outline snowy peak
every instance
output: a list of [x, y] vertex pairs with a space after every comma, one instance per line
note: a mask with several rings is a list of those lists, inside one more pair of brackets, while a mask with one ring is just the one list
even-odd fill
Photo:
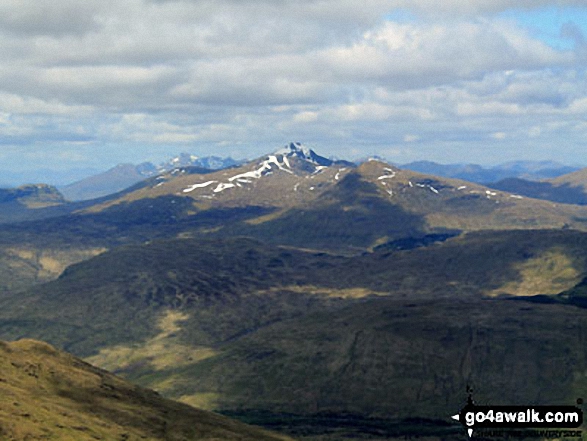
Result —
[[185, 167], [192, 166], [196, 165], [196, 160], [197, 162], [199, 158], [197, 156], [187, 153], [182, 153], [175, 157], [170, 159], [166, 162], [162, 163], [157, 167], [159, 172], [166, 171], [179, 167]]
[[[261, 195], [264, 201], [284, 198], [288, 194], [296, 194], [295, 200], [315, 194], [339, 181], [343, 175], [354, 167], [340, 161], [334, 161], [320, 156], [310, 149], [299, 143], [290, 143], [283, 148], [240, 167], [224, 170], [220, 173], [211, 174], [205, 178], [194, 176], [186, 180], [186, 185], [181, 190], [181, 194], [191, 193], [194, 197], [209, 199], [213, 199], [220, 193], [236, 198], [245, 194], [247, 199], [251, 198], [251, 193], [242, 193], [238, 189], [249, 191], [254, 189], [257, 195]], [[165, 184], [161, 182], [155, 186], [161, 186]], [[284, 202], [280, 200], [278, 204]]]
[[201, 157], [187, 153], [181, 153], [181, 154], [161, 164], [157, 167], [158, 173], [172, 170], [178, 168], [195, 166], [196, 167], [200, 167], [215, 170], [221, 169], [233, 166], [239, 163], [231, 158], [223, 158], [215, 156]]
[[333, 164], [333, 161], [317, 154], [312, 150], [302, 144], [298, 142], [294, 143], [293, 142], [274, 152], [274, 156], [281, 156], [289, 158], [296, 157], [303, 160], [307, 161], [319, 166], [329, 166]]
[[169, 163], [174, 165], [175, 166], [187, 166], [191, 165], [200, 158], [196, 156], [188, 153], [182, 153], [178, 156], [173, 158], [169, 161]]

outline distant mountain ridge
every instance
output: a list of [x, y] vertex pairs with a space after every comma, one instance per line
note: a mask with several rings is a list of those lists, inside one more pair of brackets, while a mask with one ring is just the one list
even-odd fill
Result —
[[499, 190], [511, 192], [524, 196], [529, 197], [567, 204], [582, 205], [587, 205], [587, 167], [579, 170], [550, 179], [543, 180], [538, 182], [517, 178], [504, 179], [489, 185], [491, 187]]
[[181, 153], [180, 155], [158, 165], [146, 162], [137, 165], [131, 164], [120, 164], [104, 172], [94, 175], [59, 188], [63, 194], [69, 201], [79, 201], [100, 198], [123, 190], [147, 178], [183, 167], [196, 167], [213, 170], [221, 169], [238, 164], [238, 161], [231, 158], [223, 158], [216, 156], [200, 157], [187, 153]]
[[578, 167], [567, 166], [554, 161], [514, 161], [487, 168], [477, 164], [441, 164], [430, 161], [417, 161], [401, 165], [400, 167], [405, 169], [438, 176], [461, 179], [466, 181], [484, 184], [494, 183], [503, 179], [512, 178], [522, 178], [528, 180], [537, 180], [553, 178], [578, 170]]
[[[301, 143], [292, 142], [274, 152], [237, 166], [217, 170], [181, 165], [194, 163], [194, 157], [187, 154], [173, 159], [160, 169], [170, 169], [142, 180], [123, 191], [104, 198], [73, 204], [64, 204], [64, 212], [69, 207], [70, 218], [50, 220], [35, 227], [28, 237], [41, 237], [41, 231], [47, 232], [39, 239], [46, 243], [51, 237], [60, 242], [63, 227], [71, 226], [71, 233], [84, 243], [93, 238], [92, 246], [107, 246], [141, 237], [148, 238], [154, 235], [214, 235], [247, 236], [270, 242], [318, 249], [363, 250], [397, 240], [488, 229], [535, 228], [587, 228], [587, 214], [582, 207], [557, 207], [550, 203], [525, 198], [516, 193], [493, 190], [479, 184], [410, 171], [376, 160], [370, 160], [358, 166], [347, 161], [339, 161], [323, 157]], [[140, 173], [132, 165], [115, 167], [116, 176], [124, 178], [132, 173], [153, 174], [156, 167], [143, 164]], [[98, 225], [111, 231], [107, 238], [100, 235]]]

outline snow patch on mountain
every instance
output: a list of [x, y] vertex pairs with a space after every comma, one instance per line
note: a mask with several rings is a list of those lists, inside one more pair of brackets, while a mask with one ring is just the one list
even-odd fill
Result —
[[212, 184], [218, 182], [216, 181], [208, 181], [204, 183], [193, 184], [182, 191], [185, 193], [187, 193], [192, 191], [198, 188], [203, 188], [208, 186]]
[[239, 163], [231, 158], [223, 158], [215, 156], [201, 157], [187, 153], [181, 153], [180, 155], [158, 165], [154, 170], [155, 173], [162, 173], [178, 167], [200, 167], [214, 170], [227, 168], [238, 164]]
[[[246, 184], [251, 184], [256, 180], [273, 175], [277, 175], [281, 173], [286, 173], [301, 176], [300, 173], [305, 174], [305, 178], [312, 177], [322, 172], [330, 167], [334, 162], [331, 160], [318, 155], [313, 151], [299, 143], [290, 143], [290, 144], [265, 157], [258, 164], [247, 171], [241, 172], [218, 181], [211, 181], [193, 184], [184, 189], [182, 193], [188, 193], [198, 189], [206, 190], [202, 193], [213, 196], [228, 189], [246, 187]], [[344, 167], [338, 170], [335, 177], [335, 181], [339, 179], [342, 172], [348, 168]], [[217, 184], [211, 193], [209, 187], [213, 184]], [[294, 191], [298, 191], [299, 183], [294, 186]], [[182, 159], [188, 159], [186, 155]], [[194, 160], [190, 156], [189, 160]], [[316, 189], [313, 186], [311, 190]]]
[[226, 189], [235, 187], [235, 184], [227, 183], [221, 183], [212, 191], [215, 193], [217, 193], [221, 192]]

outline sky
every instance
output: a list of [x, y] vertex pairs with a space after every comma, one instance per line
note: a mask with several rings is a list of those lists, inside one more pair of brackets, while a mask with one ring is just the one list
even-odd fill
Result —
[[0, 170], [107, 168], [123, 162], [161, 161], [180, 152], [251, 159], [294, 141], [305, 143], [322, 155], [348, 159], [377, 155], [397, 164], [424, 159], [443, 163], [464, 162], [492, 165], [511, 160], [553, 160], [568, 164], [587, 165], [584, 153], [587, 130], [587, 1], [583, 0], [135, 0], [57, 0], [1, 0], [0, 5]]

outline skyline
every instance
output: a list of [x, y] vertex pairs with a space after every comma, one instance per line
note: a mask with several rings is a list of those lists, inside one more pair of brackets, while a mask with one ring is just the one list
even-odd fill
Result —
[[395, 164], [425, 159], [442, 163], [468, 162], [489, 166], [513, 160], [548, 160], [581, 165], [587, 126], [586, 45], [587, 11], [586, 1], [564, 0], [443, 2], [441, 6], [427, 0], [355, 1], [212, 1], [168, 0], [86, 1], [62, 0], [41, 6], [30, 0], [0, 4], [0, 126], [0, 169], [46, 168], [50, 169], [89, 168], [104, 170], [119, 163], [160, 162], [181, 152], [232, 157], [236, 159], [254, 158], [292, 141], [300, 141], [322, 154], [351, 160], [376, 154]]

